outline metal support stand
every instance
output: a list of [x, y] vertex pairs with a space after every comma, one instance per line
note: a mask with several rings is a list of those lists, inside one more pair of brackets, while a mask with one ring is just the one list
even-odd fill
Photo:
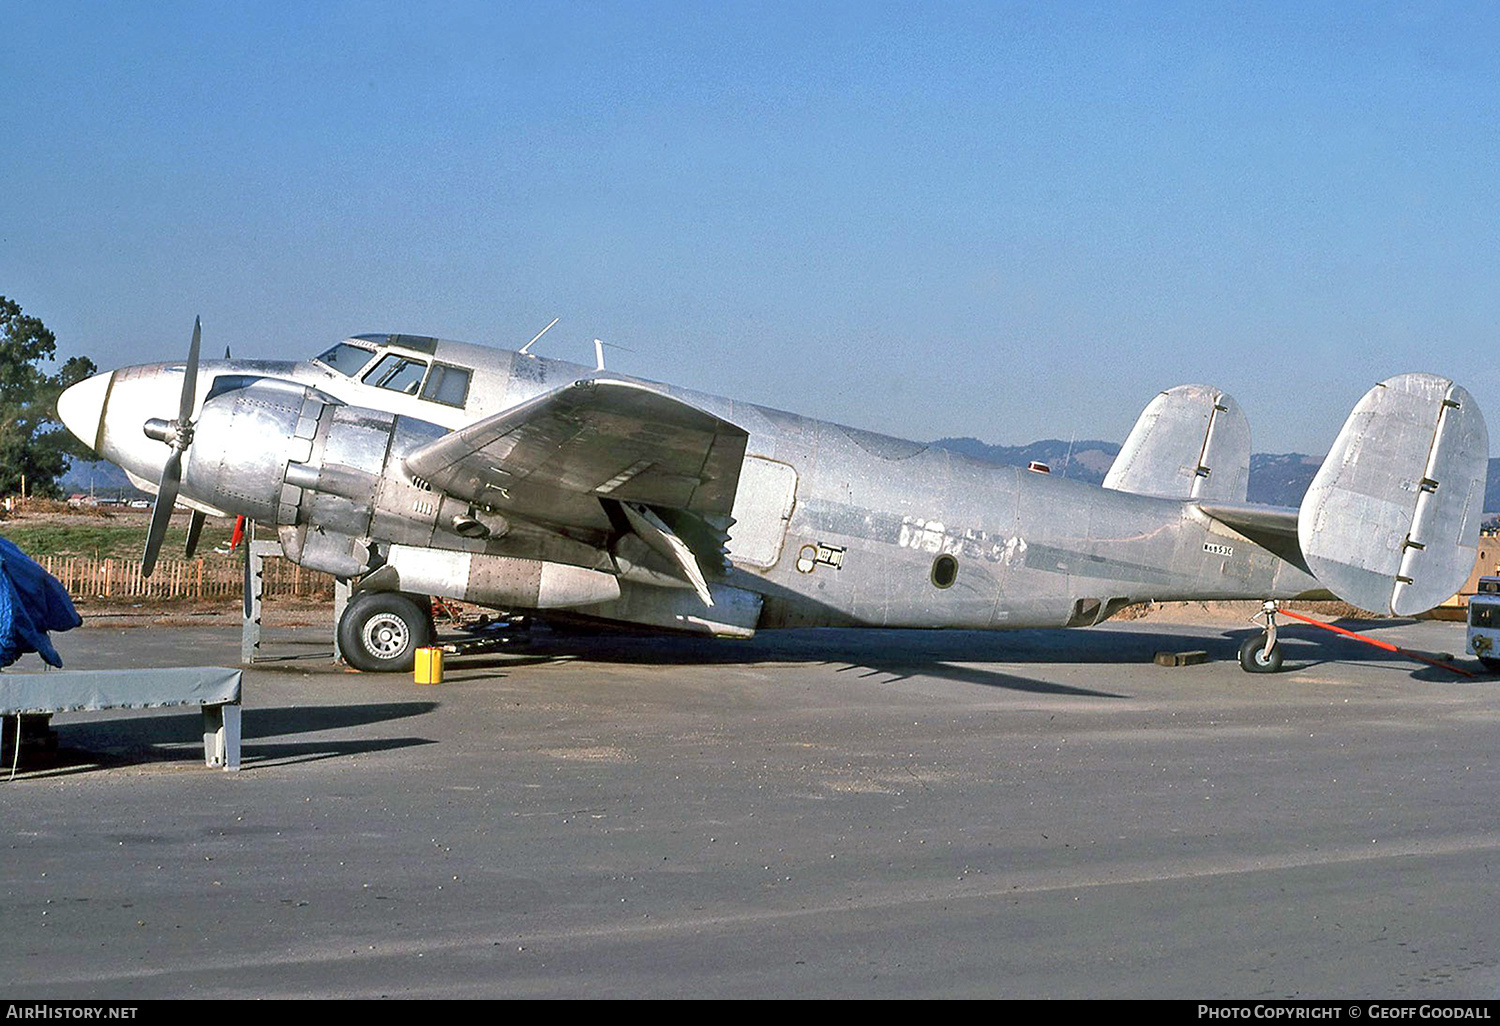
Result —
[[206, 766], [220, 767], [228, 771], [238, 771], [241, 765], [242, 705], [237, 701], [232, 703], [210, 704], [203, 705], [203, 735]]
[[[244, 538], [246, 556], [243, 594], [241, 664], [248, 665], [256, 661], [261, 641], [264, 583], [264, 560], [269, 557], [283, 557], [284, 553], [279, 542], [274, 536], [269, 539], [257, 539], [255, 522], [247, 520]], [[334, 588], [333, 655], [335, 660], [343, 660], [338, 638], [338, 625], [351, 598], [352, 586], [348, 580], [336, 579]]]
[[257, 540], [255, 522], [249, 521], [246, 526], [244, 543], [246, 552], [243, 604], [241, 664], [252, 664], [257, 657], [261, 641], [264, 581], [264, 558], [284, 555], [279, 542], [275, 539]]
[[339, 641], [339, 625], [345, 610], [350, 600], [352, 588], [351, 584], [347, 579], [339, 578], [335, 580], [334, 595], [333, 642], [333, 653], [335, 661], [344, 661]]

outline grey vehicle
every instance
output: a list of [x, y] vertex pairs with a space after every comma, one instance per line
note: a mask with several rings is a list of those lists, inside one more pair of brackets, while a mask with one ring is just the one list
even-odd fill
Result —
[[1479, 578], [1477, 593], [1470, 598], [1467, 609], [1466, 652], [1479, 658], [1485, 667], [1492, 672], [1500, 671], [1500, 576], [1483, 576]]

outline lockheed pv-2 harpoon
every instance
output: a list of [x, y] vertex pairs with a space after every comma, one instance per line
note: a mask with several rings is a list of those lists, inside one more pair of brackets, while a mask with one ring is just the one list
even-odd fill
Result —
[[[288, 559], [358, 583], [338, 627], [344, 657], [361, 670], [405, 669], [432, 634], [429, 595], [492, 607], [731, 637], [775, 627], [1028, 628], [1096, 625], [1129, 604], [1149, 600], [1276, 599], [1330, 593], [1365, 609], [1408, 616], [1454, 594], [1474, 565], [1488, 456], [1487, 427], [1467, 391], [1438, 375], [1404, 374], [1378, 384], [1358, 402], [1298, 510], [1246, 504], [1250, 439], [1244, 414], [1229, 395], [1207, 386], [1181, 386], [1157, 395], [1135, 425], [1102, 487], [1019, 469], [998, 467], [925, 445], [697, 392], [520, 352], [402, 334], [357, 335], [306, 361], [201, 361], [196, 327], [187, 363], [127, 367], [74, 384], [59, 400], [60, 417], [72, 432], [158, 497], [146, 544], [145, 571], [154, 565], [174, 503], [191, 508], [190, 546], [206, 514], [245, 516], [274, 527]], [[1240, 659], [1250, 671], [1280, 666], [1273, 622], [1266, 636], [1248, 638]]]

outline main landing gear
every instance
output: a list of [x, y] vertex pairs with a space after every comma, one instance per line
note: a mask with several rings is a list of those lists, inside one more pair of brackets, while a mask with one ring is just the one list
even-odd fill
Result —
[[1263, 605], [1261, 611], [1251, 618], [1254, 622], [1264, 624], [1263, 634], [1250, 636], [1240, 647], [1239, 656], [1242, 668], [1249, 673], [1276, 673], [1282, 668], [1283, 660], [1282, 646], [1277, 639], [1276, 615], [1279, 607], [1275, 600], [1267, 600]]
[[369, 672], [411, 672], [414, 666], [416, 649], [430, 645], [435, 633], [429, 601], [425, 598], [394, 592], [362, 592], [351, 599], [338, 624], [339, 646], [345, 660], [358, 670]]

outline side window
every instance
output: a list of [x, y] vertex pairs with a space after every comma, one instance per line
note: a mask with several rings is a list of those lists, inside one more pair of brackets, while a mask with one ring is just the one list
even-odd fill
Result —
[[433, 365], [420, 398], [462, 408], [465, 404], [470, 385], [471, 373], [469, 369], [438, 363]]
[[362, 381], [366, 384], [411, 395], [416, 395], [426, 370], [426, 362], [395, 354], [388, 354], [363, 376]]
[[317, 360], [340, 373], [351, 377], [367, 364], [374, 355], [373, 351], [346, 343], [339, 343], [319, 356]]

